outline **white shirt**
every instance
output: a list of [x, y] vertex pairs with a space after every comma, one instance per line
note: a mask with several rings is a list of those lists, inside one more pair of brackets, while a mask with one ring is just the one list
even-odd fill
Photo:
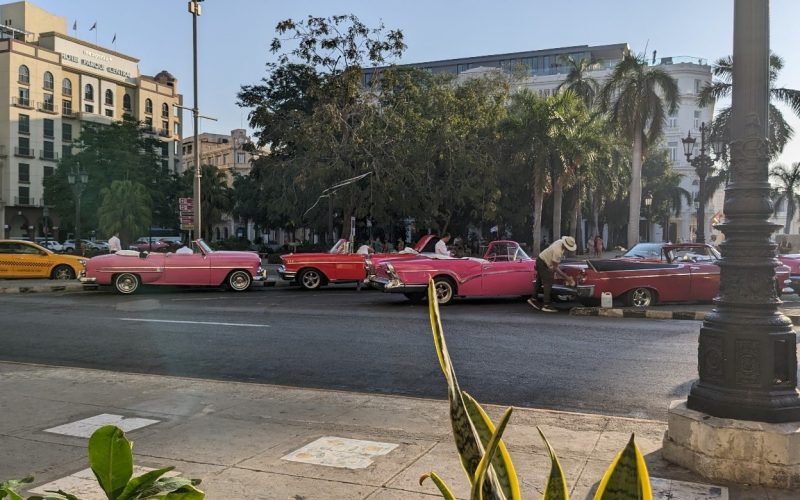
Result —
[[551, 270], [558, 266], [563, 258], [564, 252], [564, 248], [562, 240], [559, 239], [544, 250], [540, 252], [539, 256], [547, 265]]
[[446, 242], [440, 239], [436, 244], [435, 247], [435, 254], [439, 255], [448, 256], [450, 255], [449, 250], [448, 252]]
[[357, 249], [356, 253], [359, 254], [368, 255], [369, 253], [369, 246], [367, 245], [362, 245]]
[[194, 253], [192, 249], [190, 247], [186, 246], [182, 246], [174, 253], [179, 254], [192, 254]]
[[121, 243], [119, 239], [116, 235], [115, 235], [108, 240], [109, 252], [114, 253], [121, 250]]

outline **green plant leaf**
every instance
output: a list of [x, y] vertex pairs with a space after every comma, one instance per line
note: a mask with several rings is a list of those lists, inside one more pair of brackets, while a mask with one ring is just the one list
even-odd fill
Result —
[[137, 498], [139, 499], [160, 498], [168, 498], [172, 500], [182, 499], [187, 500], [204, 499], [204, 493], [193, 487], [200, 483], [200, 480], [177, 477], [161, 478], [149, 488], [141, 492]]
[[537, 425], [537, 429], [547, 448], [551, 461], [551, 467], [543, 498], [543, 500], [568, 500], [569, 496], [568, 489], [563, 470], [553, 448], [539, 427]]
[[474, 475], [472, 482], [471, 500], [483, 500], [483, 486], [492, 461], [499, 446], [503, 432], [510, 418], [513, 408], [509, 406], [504, 413], [490, 441]]
[[646, 464], [642, 455], [634, 440], [634, 435], [632, 434], [628, 444], [616, 457], [602, 479], [594, 498], [598, 500], [633, 499], [652, 500], [652, 493]]
[[[496, 454], [491, 463], [496, 478], [502, 489], [505, 498], [509, 500], [521, 500], [521, 493], [518, 478], [512, 460], [503, 441], [501, 440]], [[494, 425], [488, 415], [476, 400], [464, 390], [462, 395], [470, 420], [479, 436], [482, 446], [486, 449], [495, 430]]]
[[34, 496], [28, 497], [28, 500], [80, 500], [79, 498], [62, 490], [47, 490], [48, 495], [42, 496]]
[[116, 500], [123, 500], [134, 499], [138, 497], [139, 493], [149, 488], [164, 474], [174, 469], [174, 466], [170, 466], [165, 468], [154, 470], [133, 478], [128, 482], [124, 489]]
[[34, 479], [33, 476], [29, 476], [22, 479], [12, 479], [0, 483], [0, 499], [9, 498], [9, 500], [24, 500], [15, 490], [26, 486], [32, 483]]
[[132, 475], [133, 466], [132, 449], [132, 444], [125, 436], [122, 430], [115, 426], [104, 426], [95, 431], [90, 438], [88, 448], [90, 466], [105, 493], [109, 500], [116, 500], [125, 488]]
[[[450, 404], [450, 416], [453, 435], [461, 463], [471, 483], [484, 452], [467, 413], [445, 341], [433, 279], [429, 278], [428, 293], [429, 314], [437, 356], [448, 385], [448, 397]], [[485, 483], [484, 495], [488, 498], [501, 498], [502, 490], [493, 474], [489, 474], [490, 480]]]
[[435, 473], [431, 472], [430, 474], [425, 474], [421, 476], [419, 482], [421, 486], [424, 480], [430, 477], [439, 490], [445, 500], [456, 500], [456, 496], [452, 492], [451, 490], [441, 478]]

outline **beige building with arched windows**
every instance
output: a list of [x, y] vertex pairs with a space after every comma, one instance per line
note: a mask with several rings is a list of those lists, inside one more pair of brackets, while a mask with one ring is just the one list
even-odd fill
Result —
[[43, 179], [54, 172], [61, 158], [70, 154], [80, 134], [82, 122], [110, 123], [121, 120], [126, 113], [143, 124], [147, 132], [162, 140], [162, 166], [173, 171], [179, 171], [182, 126], [180, 108], [182, 97], [178, 92], [177, 80], [165, 70], [152, 77], [140, 74], [136, 58], [69, 36], [66, 19], [49, 13], [28, 1], [0, 5], [0, 104], [0, 129], [0, 238], [41, 236], [46, 227], [59, 225], [57, 219], [46, 220], [46, 202], [43, 198]]

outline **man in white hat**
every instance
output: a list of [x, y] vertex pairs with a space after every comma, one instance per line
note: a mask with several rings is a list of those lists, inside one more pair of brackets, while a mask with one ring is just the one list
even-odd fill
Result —
[[[559, 266], [565, 251], [575, 251], [577, 247], [574, 238], [569, 236], [564, 236], [549, 246], [539, 254], [536, 260], [536, 268], [537, 278], [532, 298], [528, 299], [528, 303], [538, 310], [546, 312], [557, 312], [557, 310], [550, 305], [551, 297], [551, 290], [554, 279], [554, 275], [558, 275], [566, 280], [568, 286], [574, 286], [574, 280], [569, 276], [560, 270]], [[539, 290], [542, 290], [542, 301], [541, 303], [536, 300]]]

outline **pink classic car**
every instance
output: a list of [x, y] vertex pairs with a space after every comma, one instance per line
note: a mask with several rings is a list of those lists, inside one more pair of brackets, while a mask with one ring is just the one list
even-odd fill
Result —
[[226, 285], [230, 290], [240, 292], [247, 290], [254, 281], [261, 281], [265, 279], [265, 273], [261, 267], [261, 259], [257, 253], [236, 251], [214, 251], [202, 240], [197, 240], [192, 243], [192, 253], [149, 253], [130, 250], [123, 250], [113, 254], [97, 256], [88, 261], [80, 279], [84, 283], [94, 283], [102, 285], [113, 285], [120, 294], [132, 294], [142, 285], [168, 285], [217, 286]]
[[790, 269], [790, 282], [789, 286], [792, 290], [793, 293], [800, 293], [800, 254], [781, 254], [777, 257], [782, 263]]
[[411, 301], [420, 301], [424, 299], [429, 278], [434, 278], [438, 304], [448, 304], [456, 297], [519, 296], [531, 296], [535, 276], [535, 262], [522, 250], [516, 241], [494, 241], [489, 244], [483, 258], [466, 257], [460, 258], [437, 256], [421, 256], [417, 258], [383, 262], [376, 265], [374, 275], [370, 277], [370, 285], [385, 292], [402, 293]]
[[368, 275], [368, 266], [371, 262], [412, 258], [416, 257], [418, 253], [431, 252], [439, 238], [431, 235], [426, 235], [418, 241], [414, 247], [406, 252], [392, 253], [375, 253], [367, 255], [355, 253], [348, 251], [347, 240], [341, 239], [326, 253], [293, 253], [281, 256], [282, 263], [277, 271], [283, 280], [296, 281], [303, 289], [312, 290], [317, 289], [329, 283], [356, 283], [364, 281]]
[[[711, 301], [719, 292], [720, 281], [718, 261], [722, 257], [711, 245], [696, 243], [673, 244], [667, 243], [639, 243], [620, 258], [594, 260], [564, 265], [561, 269], [576, 279], [578, 300], [587, 305], [593, 305], [599, 302], [603, 292], [611, 293], [614, 299], [623, 299], [629, 307], [647, 307], [660, 302]], [[788, 290], [783, 285], [789, 277], [789, 269], [778, 265], [776, 289], [778, 295]]]

